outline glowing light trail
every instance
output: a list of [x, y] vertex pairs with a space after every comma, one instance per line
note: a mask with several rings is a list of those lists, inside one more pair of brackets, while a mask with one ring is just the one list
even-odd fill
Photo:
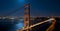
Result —
[[31, 27], [24, 28], [24, 26], [22, 30], [24, 30], [34, 27], [38, 25], [40, 25], [47, 22], [54, 20], [56, 20], [52, 18], [45, 21], [41, 22], [40, 22], [36, 24], [29, 26]]

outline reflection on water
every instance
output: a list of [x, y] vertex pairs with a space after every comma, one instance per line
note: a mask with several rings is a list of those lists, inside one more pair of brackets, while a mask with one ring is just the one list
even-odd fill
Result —
[[17, 29], [21, 29], [23, 26], [23, 19], [22, 21], [18, 20], [14, 19], [16, 20], [6, 19], [0, 19], [0, 31], [16, 31]]
[[23, 23], [19, 23], [17, 25], [16, 23], [16, 27], [19, 29], [22, 29], [23, 25]]

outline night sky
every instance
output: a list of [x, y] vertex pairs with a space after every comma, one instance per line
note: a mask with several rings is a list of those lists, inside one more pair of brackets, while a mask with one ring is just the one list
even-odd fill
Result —
[[[52, 15], [56, 16], [60, 16], [60, 0], [30, 0], [31, 6], [31, 16], [52, 16]], [[24, 14], [24, 7], [23, 9], [24, 5], [24, 0], [0, 0], [0, 16], [23, 16]]]

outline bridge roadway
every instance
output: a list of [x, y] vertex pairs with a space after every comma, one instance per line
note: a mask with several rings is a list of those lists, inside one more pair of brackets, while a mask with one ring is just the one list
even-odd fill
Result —
[[[32, 31], [45, 31], [51, 24], [51, 22], [47, 22], [47, 23], [39, 25], [36, 26], [32, 28]], [[60, 31], [60, 17], [54, 17], [56, 21], [55, 28], [54, 26], [54, 31]]]
[[21, 31], [25, 30], [30, 29], [33, 27], [40, 25], [47, 22], [53, 21], [53, 22], [54, 24], [51, 25], [53, 25], [53, 26], [49, 28], [50, 30], [47, 31], [50, 31], [51, 30], [51, 28], [55, 26], [55, 24], [54, 26], [55, 23], [54, 22], [53, 20], [56, 20], [52, 18], [45, 21], [41, 22], [40, 22], [30, 26], [30, 27], [23, 28]]
[[[51, 24], [51, 22], [47, 22], [47, 23], [39, 25], [36, 26], [32, 28], [32, 31], [45, 31]], [[58, 17], [54, 17], [56, 21], [55, 28], [54, 26], [54, 31], [60, 31], [60, 18]]]

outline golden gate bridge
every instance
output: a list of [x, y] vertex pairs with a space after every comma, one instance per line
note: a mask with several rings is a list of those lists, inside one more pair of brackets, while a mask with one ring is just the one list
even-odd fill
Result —
[[[49, 19], [38, 23], [32, 25], [28, 24], [30, 23], [30, 16], [31, 18], [30, 13], [30, 3], [29, 0], [27, 5], [25, 2], [24, 7], [22, 7], [12, 12], [7, 14], [8, 15], [9, 15], [16, 12], [20, 9], [24, 8], [24, 27], [20, 30], [16, 30], [19, 31], [31, 31], [31, 28], [41, 24], [43, 24], [47, 22], [52, 21], [52, 23], [50, 27], [47, 27], [49, 28], [45, 30], [48, 31], [53, 31], [54, 29], [54, 28], [56, 21], [54, 17], [53, 16]], [[18, 19], [18, 17], [15, 18]], [[15, 19], [13, 18], [12, 18], [10, 19]], [[4, 16], [4, 18], [5, 18], [5, 17]]]
[[37, 23], [33, 25], [31, 25], [29, 24], [30, 20], [30, 3], [29, 0], [27, 5], [25, 2], [24, 7], [24, 25], [23, 29], [19, 30], [16, 31], [31, 31], [31, 28], [44, 23], [49, 21], [53, 21], [52, 22], [51, 26], [45, 31], [53, 31], [54, 27], [56, 21], [53, 17], [48, 20], [41, 22]]

